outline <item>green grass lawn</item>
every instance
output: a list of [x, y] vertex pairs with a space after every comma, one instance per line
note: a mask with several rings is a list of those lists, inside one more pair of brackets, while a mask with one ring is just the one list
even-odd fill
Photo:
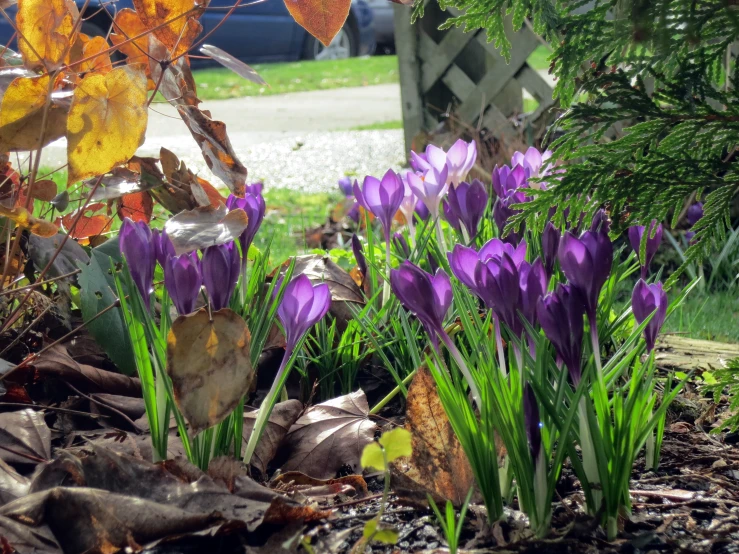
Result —
[[534, 69], [539, 70], [544, 69], [548, 69], [550, 64], [547, 60], [551, 53], [550, 49], [543, 45], [539, 45], [529, 57], [527, 60], [528, 64]]
[[354, 131], [375, 130], [403, 129], [403, 122], [400, 120], [391, 120], [393, 121], [378, 122], [369, 124], [361, 125], [351, 128], [350, 130]]
[[666, 322], [663, 331], [684, 334], [693, 338], [726, 342], [739, 342], [739, 291], [731, 291], [713, 292], [709, 294], [694, 290], [686, 299], [684, 303], [676, 310]]
[[307, 61], [267, 64], [258, 64], [253, 67], [270, 86], [263, 86], [248, 81], [225, 68], [212, 68], [193, 71], [198, 90], [198, 96], [203, 100], [225, 99], [249, 96], [262, 96], [298, 92], [394, 83], [399, 81], [397, 56], [374, 56], [335, 60]]

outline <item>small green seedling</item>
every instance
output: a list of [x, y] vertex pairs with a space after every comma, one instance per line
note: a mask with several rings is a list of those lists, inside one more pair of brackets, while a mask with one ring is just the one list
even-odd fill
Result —
[[366, 523], [363, 532], [363, 537], [355, 545], [351, 552], [361, 552], [372, 540], [391, 545], [396, 543], [398, 539], [398, 533], [394, 528], [381, 525], [381, 519], [385, 511], [390, 488], [390, 463], [398, 458], [410, 456], [412, 452], [410, 432], [401, 428], [397, 428], [390, 431], [383, 433], [379, 440], [368, 445], [364, 448], [360, 463], [364, 469], [374, 469], [385, 472], [385, 484], [378, 514]]
[[451, 501], [447, 500], [446, 505], [446, 513], [444, 517], [434, 501], [431, 495], [427, 495], [429, 504], [433, 510], [443, 531], [449, 548], [450, 554], [456, 554], [459, 547], [459, 543], [461, 532], [473, 491], [471, 487], [460, 510], [459, 518], [455, 518], [454, 506]]

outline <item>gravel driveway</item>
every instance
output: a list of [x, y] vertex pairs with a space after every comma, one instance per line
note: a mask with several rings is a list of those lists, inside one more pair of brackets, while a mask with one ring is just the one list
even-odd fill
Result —
[[[350, 88], [203, 102], [200, 107], [211, 111], [213, 117], [226, 122], [229, 136], [236, 152], [249, 171], [249, 181], [263, 180], [267, 187], [312, 191], [335, 190], [337, 180], [344, 175], [355, 175], [360, 179], [369, 174], [379, 176], [392, 167], [399, 170], [405, 159], [402, 130], [348, 131], [351, 127], [401, 119], [400, 85], [378, 85], [368, 87]], [[152, 104], [145, 144], [138, 150], [140, 155], [158, 155], [161, 146], [171, 150], [192, 169], [219, 186], [221, 181], [211, 176], [193, 139], [174, 109], [168, 104]], [[63, 138], [44, 150], [43, 165], [50, 168], [62, 166], [66, 161], [66, 142]]]

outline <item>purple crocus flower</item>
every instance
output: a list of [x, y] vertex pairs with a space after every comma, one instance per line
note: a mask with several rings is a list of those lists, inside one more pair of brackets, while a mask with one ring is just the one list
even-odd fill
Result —
[[166, 230], [159, 231], [158, 229], [152, 230], [152, 242], [156, 259], [163, 269], [167, 260], [176, 254], [174, 246], [167, 234]]
[[654, 348], [657, 336], [665, 320], [668, 303], [666, 294], [660, 282], [648, 284], [641, 278], [637, 283], [632, 294], [632, 310], [637, 323], [641, 324], [651, 313], [655, 314], [644, 329], [644, 334], [647, 347], [647, 352], [651, 352]]
[[559, 284], [554, 292], [540, 298], [537, 304], [537, 314], [539, 322], [546, 336], [554, 346], [558, 359], [562, 361], [567, 368], [572, 382], [576, 387], [581, 379], [582, 369], [581, 362], [585, 307], [584, 301], [579, 290], [570, 284]]
[[[649, 232], [646, 241], [646, 247], [645, 258], [641, 264], [641, 274], [642, 278], [646, 278], [647, 270], [661, 242], [663, 232], [662, 227], [656, 220], [651, 220]], [[641, 243], [645, 230], [645, 226], [633, 226], [628, 228], [628, 234], [629, 240], [638, 257], [640, 257], [640, 251]]]
[[277, 313], [286, 335], [286, 352], [291, 352], [306, 332], [315, 324], [326, 315], [330, 307], [331, 301], [331, 295], [328, 285], [321, 283], [314, 286], [309, 278], [305, 275], [301, 274], [290, 281], [285, 288], [284, 294]]
[[450, 148], [448, 152], [434, 145], [428, 145], [424, 154], [420, 155], [411, 151], [411, 165], [417, 171], [427, 173], [432, 170], [441, 175], [444, 168], [446, 168], [444, 184], [456, 186], [466, 177], [474, 165], [477, 155], [476, 141], [466, 142], [460, 138]]
[[201, 262], [203, 282], [210, 298], [212, 309], [217, 311], [228, 306], [239, 277], [241, 259], [235, 243], [232, 241], [222, 245], [211, 246], [205, 249]]
[[508, 191], [505, 188], [507, 181], [507, 179], [511, 171], [510, 167], [505, 164], [501, 166], [496, 165], [492, 173], [492, 185], [494, 193], [499, 197], [506, 196]]
[[527, 178], [530, 177], [539, 177], [541, 168], [547, 160], [551, 158], [552, 152], [548, 150], [542, 153], [534, 147], [529, 147], [525, 153], [515, 152], [512, 157], [511, 162], [513, 166], [520, 165], [525, 169]]
[[477, 155], [477, 148], [476, 141], [467, 142], [459, 138], [446, 153], [446, 162], [449, 169], [447, 179], [452, 187], [458, 186], [467, 176], [474, 165]]
[[541, 239], [542, 245], [542, 257], [544, 262], [544, 266], [548, 277], [553, 276], [561, 235], [560, 230], [556, 227], [550, 221], [546, 223]]
[[444, 334], [443, 321], [451, 304], [453, 297], [451, 283], [447, 274], [442, 270], [437, 270], [434, 275], [427, 273], [417, 266], [405, 260], [398, 268], [390, 270], [390, 282], [393, 291], [403, 306], [417, 316], [431, 338], [434, 345], [438, 346], [438, 336]]
[[338, 180], [338, 185], [341, 192], [345, 197], [351, 197], [353, 194], [353, 183], [351, 178], [345, 176]]
[[445, 165], [440, 171], [434, 168], [429, 169], [423, 177], [411, 172], [407, 172], [406, 179], [408, 184], [414, 193], [426, 206], [431, 216], [435, 219], [439, 216], [439, 211], [442, 198], [446, 195], [448, 188], [447, 180], [448, 170]]
[[152, 287], [154, 269], [156, 262], [155, 244], [152, 238], [152, 232], [144, 221], [135, 222], [125, 217], [119, 233], [119, 247], [127, 262], [132, 279], [142, 296], [145, 306], [149, 306]]
[[519, 269], [519, 282], [521, 299], [520, 308], [521, 312], [530, 325], [535, 326], [537, 322], [537, 315], [536, 313], [538, 300], [546, 293], [548, 287], [549, 279], [544, 268], [541, 258], [537, 258], [532, 265], [526, 262], [522, 263]]
[[363, 247], [359, 238], [356, 233], [352, 235], [352, 248], [356, 263], [362, 275], [366, 276], [368, 272], [366, 260], [364, 253]]
[[480, 264], [480, 260], [476, 251], [472, 248], [467, 247], [460, 244], [456, 244], [451, 252], [447, 254], [449, 263], [453, 274], [465, 285], [477, 295], [477, 285], [475, 277], [476, 268]]
[[245, 186], [245, 195], [250, 194], [254, 196], [262, 196], [263, 184], [262, 182], [256, 182]]
[[356, 200], [350, 209], [347, 213], [347, 217], [349, 218], [356, 223], [359, 223], [360, 213], [359, 208], [359, 204]]
[[605, 225], [601, 225], [599, 231], [586, 231], [578, 238], [568, 231], [561, 239], [559, 247], [559, 262], [563, 272], [572, 285], [580, 290], [586, 304], [586, 310], [592, 326], [595, 322], [596, 310], [600, 292], [610, 273], [613, 257], [613, 248]]
[[459, 223], [465, 227], [470, 239], [477, 235], [478, 227], [488, 203], [488, 195], [483, 184], [479, 180], [475, 179], [472, 183], [462, 182], [456, 187], [450, 188], [448, 195], [448, 205], [449, 211], [453, 213]]
[[265, 202], [261, 194], [246, 194], [243, 199], [232, 195], [228, 197], [226, 205], [229, 210], [241, 209], [246, 213], [248, 220], [247, 227], [239, 237], [239, 242], [243, 256], [243, 263], [246, 263], [248, 250], [263, 220], [265, 214], [266, 208]]
[[520, 267], [521, 263], [525, 260], [527, 248], [526, 242], [522, 241], [515, 247], [511, 244], [497, 238], [493, 238], [483, 245], [479, 252], [478, 257], [483, 262], [492, 257], [500, 257], [503, 253], [507, 253], [512, 259], [517, 267]]
[[[692, 227], [703, 217], [704, 213], [703, 206], [703, 202], [696, 202], [689, 207], [687, 211], [686, 217], [689, 224]], [[691, 243], [696, 233], [690, 230], [685, 233], [686, 239]]]
[[498, 198], [505, 198], [522, 188], [528, 188], [526, 170], [520, 165], [515, 165], [512, 169], [505, 165], [499, 168], [497, 165], [493, 172], [493, 189]]
[[196, 253], [192, 253], [174, 256], [167, 259], [163, 267], [165, 286], [179, 315], [186, 315], [194, 311], [198, 296], [203, 282], [200, 262]]
[[381, 180], [371, 176], [366, 176], [361, 189], [356, 181], [352, 189], [359, 204], [378, 218], [382, 225], [386, 239], [389, 243], [392, 221], [404, 198], [404, 186], [398, 174], [389, 169]]
[[541, 420], [537, 400], [530, 384], [526, 383], [524, 387], [523, 396], [523, 407], [525, 427], [531, 455], [535, 463], [541, 451], [542, 442], [541, 433]]
[[521, 291], [519, 281], [519, 269], [509, 254], [504, 253], [499, 257], [493, 257], [477, 265], [475, 271], [476, 290], [487, 307], [494, 310], [497, 316], [506, 323], [516, 336], [520, 336], [523, 330], [523, 326], [517, 314], [520, 304]]

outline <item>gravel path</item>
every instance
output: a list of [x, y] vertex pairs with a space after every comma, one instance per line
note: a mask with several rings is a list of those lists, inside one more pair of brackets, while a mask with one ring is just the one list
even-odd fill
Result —
[[[210, 110], [214, 118], [225, 121], [231, 142], [238, 156], [248, 169], [250, 183], [261, 179], [267, 187], [309, 191], [334, 191], [339, 178], [348, 174], [362, 179], [366, 174], [380, 176], [389, 168], [400, 169], [405, 159], [402, 130], [348, 131], [351, 127], [401, 119], [400, 90], [398, 85], [380, 85], [376, 86], [288, 94], [268, 97], [251, 97], [228, 100], [203, 102], [201, 107]], [[171, 150], [192, 169], [217, 186], [221, 185], [220, 180], [211, 175], [203, 160], [199, 149], [175, 110], [167, 104], [154, 104], [150, 112], [145, 144], [138, 151], [139, 155], [158, 156], [161, 146]], [[42, 163], [46, 168], [60, 167], [66, 163], [66, 139], [61, 139], [45, 148]]]

